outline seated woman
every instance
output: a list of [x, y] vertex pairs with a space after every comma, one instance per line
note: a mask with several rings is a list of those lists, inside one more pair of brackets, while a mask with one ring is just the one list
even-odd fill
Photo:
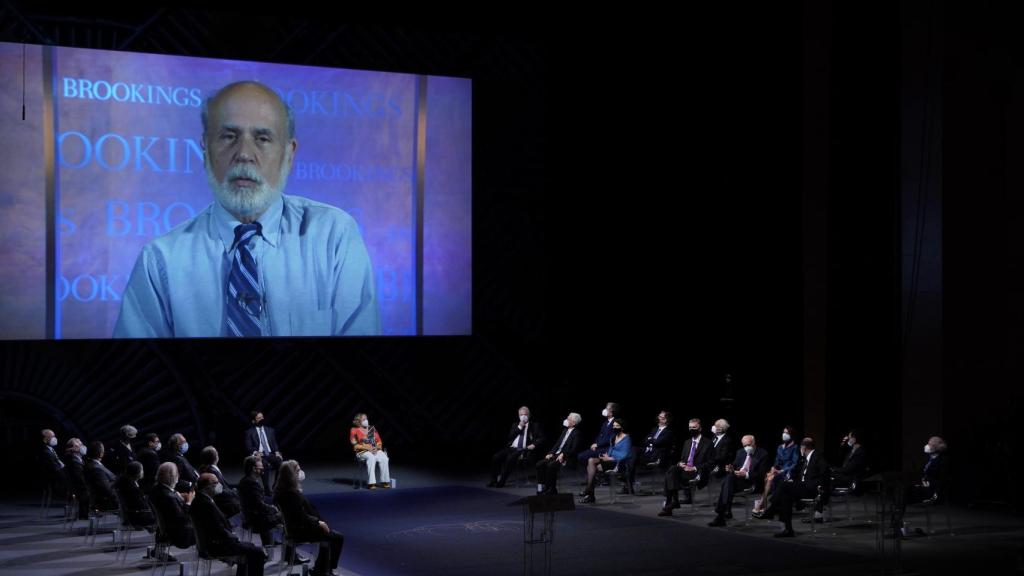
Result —
[[786, 480], [792, 470], [796, 465], [800, 457], [798, 444], [794, 441], [797, 435], [794, 427], [786, 425], [783, 430], [782, 443], [777, 448], [775, 460], [773, 466], [765, 476], [765, 487], [762, 497], [756, 500], [751, 513], [758, 518], [764, 511], [778, 484]]
[[[357, 459], [365, 463], [368, 471], [368, 489], [383, 488], [390, 488], [390, 482], [389, 461], [387, 453], [383, 450], [383, 444], [380, 436], [374, 428], [369, 426], [367, 415], [359, 412], [354, 418], [349, 438]], [[376, 469], [379, 464], [380, 470], [380, 482], [377, 481]]]
[[311, 574], [318, 575], [333, 574], [338, 565], [344, 542], [344, 535], [331, 529], [311, 502], [307, 499], [302, 490], [305, 474], [296, 460], [287, 460], [281, 464], [275, 485], [273, 498], [281, 513], [284, 522], [287, 535], [293, 543], [318, 542], [320, 546]]
[[598, 470], [605, 471], [613, 469], [621, 462], [627, 459], [632, 454], [632, 446], [630, 437], [626, 432], [621, 418], [615, 418], [612, 423], [613, 435], [612, 441], [608, 451], [596, 457], [589, 458], [587, 464], [587, 486], [580, 494], [579, 503], [595, 503], [594, 486]]

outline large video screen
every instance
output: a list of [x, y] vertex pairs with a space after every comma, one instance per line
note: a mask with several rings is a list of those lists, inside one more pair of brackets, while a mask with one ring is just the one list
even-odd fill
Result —
[[[255, 336], [465, 335], [471, 333], [471, 80], [461, 78], [0, 43], [0, 131], [4, 152], [0, 159], [0, 339], [132, 338]], [[242, 214], [214, 192], [272, 184], [277, 177], [279, 186], [266, 188], [274, 201], [258, 215]], [[230, 90], [210, 101], [225, 85], [256, 81], [271, 97], [260, 99], [259, 90]], [[268, 101], [287, 103], [294, 128], [293, 141], [283, 112]], [[210, 123], [205, 136], [201, 117], [205, 107]], [[253, 215], [260, 226], [250, 234]]]

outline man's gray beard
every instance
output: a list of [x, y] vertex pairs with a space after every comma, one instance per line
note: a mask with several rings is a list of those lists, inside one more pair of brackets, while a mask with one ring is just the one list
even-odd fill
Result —
[[[276, 187], [269, 185], [250, 164], [239, 164], [232, 167], [225, 175], [223, 181], [217, 181], [213, 173], [211, 164], [206, 161], [206, 172], [208, 181], [213, 191], [215, 199], [223, 208], [238, 219], [257, 217], [261, 215], [280, 197], [289, 174], [289, 164], [286, 159], [282, 163], [278, 180], [280, 184]], [[230, 179], [242, 176], [255, 180], [259, 183], [251, 188], [240, 187], [232, 184]]]

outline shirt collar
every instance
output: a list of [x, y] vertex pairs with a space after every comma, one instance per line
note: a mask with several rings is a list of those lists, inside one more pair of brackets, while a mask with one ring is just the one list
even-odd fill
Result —
[[[261, 238], [275, 248], [279, 240], [283, 209], [283, 195], [278, 197], [258, 220], [262, 226]], [[223, 242], [225, 253], [230, 253], [235, 237], [235, 228], [242, 223], [221, 206], [219, 202], [213, 201], [213, 216], [217, 232]]]

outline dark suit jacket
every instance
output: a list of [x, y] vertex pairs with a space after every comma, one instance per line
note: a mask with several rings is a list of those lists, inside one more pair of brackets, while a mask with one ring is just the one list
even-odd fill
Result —
[[735, 449], [732, 438], [726, 434], [718, 442], [717, 446], [714, 445], [715, 437], [710, 438], [712, 443], [711, 468], [718, 468], [719, 474], [724, 473], [725, 466], [732, 463], [735, 453]]
[[84, 465], [79, 456], [66, 456], [65, 461], [66, 466], [65, 473], [68, 482], [69, 488], [83, 506], [88, 504], [88, 495], [84, 471]]
[[867, 464], [865, 452], [863, 446], [857, 446], [854, 448], [847, 446], [842, 466], [836, 468], [833, 472], [833, 476], [847, 482], [859, 479], [863, 475]]
[[112, 443], [105, 456], [108, 468], [118, 476], [123, 474], [128, 463], [135, 461], [137, 457], [135, 452], [127, 447], [119, 441]]
[[275, 492], [274, 497], [275, 503], [281, 511], [289, 536], [298, 542], [319, 541], [324, 539], [326, 535], [318, 524], [321, 518], [317, 510], [302, 493], [296, 490], [280, 490]]
[[[643, 444], [637, 448], [641, 454], [646, 454], [645, 458], [647, 462], [660, 461], [664, 465], [669, 465], [669, 460], [675, 439], [671, 427], [666, 427], [656, 439], [655, 436], [658, 432], [658, 428], [656, 425], [645, 438]], [[651, 449], [648, 453], [647, 447]]]
[[[258, 432], [255, 426], [248, 428], [245, 437], [246, 449], [249, 454], [260, 451], [260, 442]], [[274, 429], [268, 426], [264, 426], [263, 428], [271, 453], [279, 451]]]
[[125, 520], [137, 526], [142, 525], [152, 525], [155, 521], [147, 499], [138, 484], [133, 479], [121, 474], [114, 483], [114, 488], [126, 515]]
[[[711, 439], [701, 436], [694, 454], [693, 464], [700, 474], [700, 478], [698, 482], [699, 488], [707, 485], [711, 468], [713, 467], [711, 457], [713, 450]], [[680, 457], [680, 462], [685, 464], [688, 458], [691, 447], [695, 439], [691, 437], [686, 440], [683, 445]]]
[[[763, 489], [765, 476], [770, 469], [773, 462], [766, 450], [757, 446], [751, 456], [751, 462], [748, 471], [748, 481], [752, 483], [756, 489]], [[741, 470], [747, 456], [746, 452], [742, 448], [736, 451], [734, 459], [732, 463], [734, 470]]]
[[239, 495], [226, 480], [218, 468], [204, 465], [200, 467], [199, 473], [209, 473], [215, 475], [223, 488], [222, 493], [213, 497], [214, 501], [226, 517], [230, 518], [236, 515], [240, 512], [241, 508]]
[[600, 452], [604, 451], [610, 447], [612, 439], [614, 435], [611, 421], [606, 420], [602, 425], [593, 443], [597, 444], [597, 451]]
[[[530, 421], [526, 431], [526, 437], [524, 441], [524, 448], [532, 444], [537, 445], [543, 444], [544, 436], [542, 428], [540, 424], [536, 422]], [[516, 440], [521, 435], [521, 431], [517, 422], [512, 427], [507, 435], [505, 447], [510, 447], [512, 442]]]
[[112, 472], [96, 460], [91, 458], [85, 463], [84, 470], [85, 481], [96, 508], [107, 510], [116, 510], [119, 505], [113, 490], [113, 485], [116, 479]]
[[189, 518], [188, 507], [181, 496], [165, 485], [157, 483], [154, 487], [149, 496], [151, 506], [166, 532], [159, 535], [162, 541], [168, 541], [175, 546], [181, 548], [187, 548], [195, 543], [194, 534]]
[[64, 474], [63, 471], [64, 465], [53, 448], [48, 445], [43, 444], [37, 455], [39, 467], [45, 481], [51, 483], [62, 479]]
[[937, 498], [942, 499], [947, 498], [948, 470], [948, 463], [946, 453], [940, 453], [934, 458], [929, 457], [924, 466], [922, 473], [922, 480], [927, 480], [933, 495], [937, 495]]
[[548, 453], [554, 456], [558, 455], [559, 446], [562, 445], [563, 440], [568, 433], [568, 438], [561, 450], [564, 455], [564, 461], [567, 466], [574, 466], [576, 463], [576, 455], [580, 452], [581, 448], [580, 442], [581, 434], [577, 427], [563, 429], [562, 433], [558, 437]]
[[189, 481], [194, 484], [198, 479], [199, 474], [186, 458], [175, 448], [170, 447], [163, 450], [161, 454], [161, 460], [164, 462], [173, 462], [177, 466], [179, 474], [179, 480]]
[[241, 479], [238, 485], [238, 491], [243, 515], [247, 522], [258, 530], [275, 525], [280, 521], [280, 514], [276, 508], [266, 502], [265, 496], [261, 479], [255, 476], [246, 476]]
[[[813, 490], [827, 482], [829, 476], [827, 463], [824, 459], [820, 450], [816, 450], [812, 452], [809, 464], [805, 457], [801, 456], [790, 477], [795, 482], [803, 482], [806, 489]], [[806, 474], [803, 473], [806, 468]]]
[[159, 455], [151, 448], [147, 446], [138, 451], [137, 460], [143, 465], [143, 478], [139, 485], [147, 492], [155, 484], [157, 471], [161, 461]]
[[213, 556], [232, 555], [237, 554], [239, 549], [238, 540], [233, 534], [231, 524], [223, 514], [212, 498], [204, 493], [197, 493], [191, 505], [189, 513], [198, 538], [198, 546], [206, 556]]

